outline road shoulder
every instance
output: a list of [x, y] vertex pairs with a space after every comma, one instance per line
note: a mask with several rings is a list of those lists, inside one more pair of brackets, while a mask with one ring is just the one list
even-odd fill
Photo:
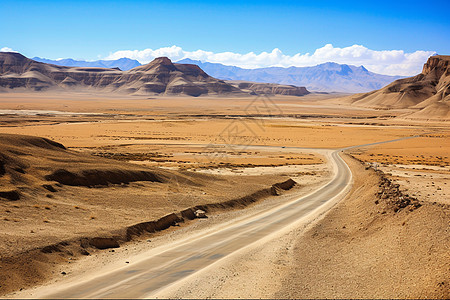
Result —
[[380, 177], [371, 169], [367, 169], [358, 162], [347, 157], [346, 161], [352, 170], [355, 180], [354, 187], [348, 196], [327, 214], [328, 215], [304, 235], [294, 240], [292, 263], [283, 277], [280, 290], [272, 296], [283, 298], [411, 298], [449, 298], [449, 267], [450, 255], [448, 251], [450, 240], [448, 224], [450, 213], [449, 206], [423, 202], [419, 208], [415, 209], [408, 207], [395, 211], [389, 207], [389, 198], [386, 202], [376, 197], [379, 187]]

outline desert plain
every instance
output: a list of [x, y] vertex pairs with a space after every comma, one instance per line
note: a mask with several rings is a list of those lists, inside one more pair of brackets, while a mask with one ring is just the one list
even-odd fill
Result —
[[[264, 95], [200, 97], [168, 96], [136, 96], [89, 92], [49, 92], [17, 92], [0, 94], [0, 153], [8, 153], [0, 181], [1, 239], [0, 292], [7, 297], [38, 297], [51, 294], [60, 285], [73, 284], [133, 261], [145, 254], [219, 229], [278, 207], [325, 185], [336, 171], [330, 161], [330, 153], [338, 149], [351, 170], [352, 180], [347, 192], [310, 218], [254, 243], [153, 294], [158, 297], [273, 298], [448, 298], [449, 280], [450, 130], [447, 118], [420, 119], [407, 117], [414, 108], [378, 109], [356, 106], [335, 100], [347, 95], [337, 94], [311, 94], [303, 96]], [[136, 223], [159, 222], [153, 231], [140, 230]], [[206, 211], [207, 218], [187, 217], [187, 213], [199, 208]]]

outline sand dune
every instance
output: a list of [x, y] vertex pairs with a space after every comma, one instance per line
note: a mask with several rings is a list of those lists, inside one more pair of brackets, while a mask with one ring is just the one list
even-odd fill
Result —
[[139, 95], [186, 95], [190, 96], [211, 95], [253, 95], [257, 93], [264, 93], [301, 96], [309, 93], [306, 88], [273, 84], [258, 84], [242, 88], [210, 76], [195, 64], [175, 64], [165, 57], [157, 58], [148, 64], [134, 68], [128, 71], [122, 71], [117, 68], [95, 68], [58, 66], [34, 61], [18, 53], [0, 52], [0, 91], [9, 91], [16, 89], [38, 91], [46, 90], [73, 91], [88, 90], [94, 92], [109, 92]]

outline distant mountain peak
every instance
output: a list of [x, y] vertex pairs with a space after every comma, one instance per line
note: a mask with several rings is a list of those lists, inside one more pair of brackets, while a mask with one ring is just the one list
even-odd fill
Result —
[[172, 65], [173, 64], [171, 60], [167, 57], [158, 57], [154, 59], [151, 63], [158, 64], [168, 65]]
[[45, 63], [62, 66], [73, 67], [85, 67], [108, 68], [118, 68], [122, 70], [129, 70], [133, 68], [137, 67], [141, 65], [137, 60], [126, 58], [122, 58], [115, 60], [101, 60], [93, 61], [75, 60], [71, 58], [52, 60], [38, 57], [34, 57], [33, 60], [39, 62]]
[[185, 58], [179, 61], [176, 62], [179, 63], [189, 63], [193, 64], [198, 63], [203, 63], [199, 60], [194, 60], [189, 58]]
[[318, 64], [317, 67], [333, 68], [338, 68], [342, 66], [343, 65], [333, 62], [325, 62], [327, 63]]
[[129, 71], [136, 72], [162, 72], [164, 69], [164, 72], [170, 72], [176, 70], [175, 66], [169, 58], [165, 57], [158, 57], [153, 60], [147, 64], [134, 68]]
[[365, 72], [370, 72], [362, 65], [361, 64], [360, 69]]
[[358, 67], [351, 65], [328, 62], [314, 66], [306, 67], [273, 67], [250, 69], [246, 69], [238, 67], [225, 65], [218, 63], [203, 62], [186, 58], [178, 62], [183, 63], [196, 64], [208, 74], [216, 78], [227, 80], [239, 80], [257, 82], [270, 82], [287, 85], [304, 86], [309, 90], [321, 92], [337, 92], [354, 93], [367, 92], [372, 90], [379, 89], [395, 80], [404, 77], [398, 76], [392, 76], [377, 74], [369, 71], [363, 66]]

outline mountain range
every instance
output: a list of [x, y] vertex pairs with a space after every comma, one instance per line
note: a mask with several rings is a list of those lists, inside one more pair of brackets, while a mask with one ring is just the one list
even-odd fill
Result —
[[241, 80], [257, 82], [268, 82], [300, 86], [305, 86], [309, 91], [355, 93], [366, 92], [379, 89], [397, 79], [402, 78], [401, 76], [392, 76], [377, 74], [369, 71], [362, 66], [358, 67], [350, 65], [334, 63], [330, 62], [311, 67], [292, 67], [286, 68], [278, 67], [274, 67], [251, 69], [247, 69], [215, 63], [204, 62], [188, 59], [184, 59], [177, 62], [182, 63], [196, 64], [213, 77], [225, 80]]
[[[211, 95], [242, 96], [260, 94], [288, 95], [301, 96], [310, 93], [305, 87], [272, 83], [261, 83], [238, 80], [220, 80], [209, 75], [196, 64], [174, 63], [166, 57], [157, 58], [148, 64], [139, 66], [126, 71], [115, 68], [70, 67], [44, 63], [35, 61], [15, 52], [0, 52], [0, 92], [6, 92], [14, 90], [33, 91], [51, 90], [66, 91], [81, 91], [85, 89], [95, 92], [109, 92], [139, 95], [186, 95], [190, 96]], [[344, 104], [381, 109], [402, 109], [406, 108], [410, 110], [408, 117], [422, 119], [450, 119], [450, 56], [436, 55], [430, 57], [425, 64], [421, 73], [412, 77], [399, 79], [380, 89], [365, 93], [357, 94], [332, 100], [338, 104]], [[354, 73], [354, 69], [337, 66], [335, 72]], [[359, 67], [360, 72], [369, 72], [362, 67]]]
[[133, 60], [128, 58], [122, 58], [115, 60], [101, 60], [93, 61], [75, 60], [70, 58], [57, 60], [54, 60], [37, 57], [31, 59], [38, 62], [62, 66], [75, 67], [84, 67], [107, 68], [118, 68], [121, 70], [126, 71], [136, 67], [141, 66], [141, 64], [137, 60]]
[[211, 95], [253, 95], [259, 93], [301, 96], [310, 93], [303, 87], [274, 84], [256, 84], [250, 83], [244, 86], [233, 84], [211, 77], [198, 66], [193, 64], [186, 64], [174, 63], [166, 57], [157, 58], [148, 64], [139, 66], [127, 71], [122, 71], [116, 68], [70, 67], [39, 62], [28, 58], [18, 53], [12, 52], [0, 52], [0, 91], [8, 92], [12, 90], [39, 91], [45, 90], [72, 91], [88, 90], [95, 92], [109, 92], [139, 95], [186, 95], [190, 96]]
[[[381, 88], [395, 80], [404, 77], [398, 76], [392, 76], [377, 74], [369, 71], [362, 66], [358, 67], [350, 65], [334, 63], [330, 62], [311, 67], [291, 67], [287, 68], [275, 67], [248, 69], [233, 66], [229, 66], [218, 63], [203, 62], [196, 60], [184, 59], [177, 62], [184, 64], [193, 64], [197, 65], [209, 75], [216, 78], [224, 80], [238, 80], [262, 83], [276, 83], [286, 85], [305, 86], [308, 90], [322, 92], [333, 92], [356, 93], [367, 92]], [[141, 65], [138, 61], [127, 58], [122, 58], [115, 60], [106, 60], [88, 61], [68, 59], [53, 60], [36, 57], [32, 60], [61, 66], [82, 67], [115, 68], [126, 71]]]

